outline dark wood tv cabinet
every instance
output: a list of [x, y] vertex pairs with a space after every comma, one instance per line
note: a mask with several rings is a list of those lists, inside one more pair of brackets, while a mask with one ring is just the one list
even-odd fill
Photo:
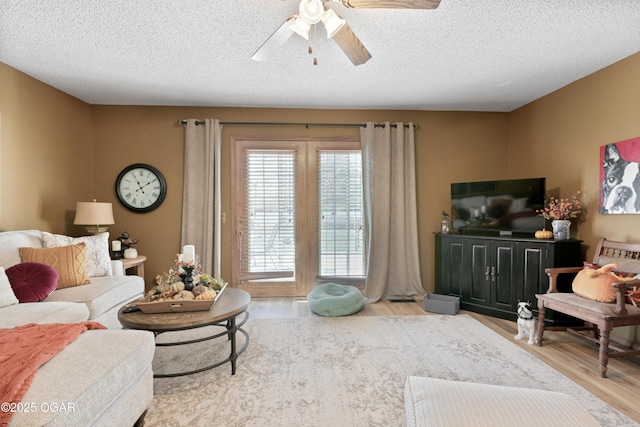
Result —
[[[512, 320], [517, 320], [516, 310], [518, 301], [531, 301], [533, 308], [537, 307], [536, 294], [546, 293], [549, 283], [544, 269], [554, 267], [580, 266], [583, 264], [581, 251], [581, 241], [572, 239], [560, 241], [528, 238], [481, 236], [458, 234], [446, 234], [436, 233], [435, 255], [435, 291], [439, 294], [460, 296], [460, 308], [466, 310], [501, 318]], [[563, 283], [559, 283], [559, 291], [570, 292], [572, 277], [568, 277]], [[565, 323], [568, 319], [564, 317], [548, 318], [549, 323]]]

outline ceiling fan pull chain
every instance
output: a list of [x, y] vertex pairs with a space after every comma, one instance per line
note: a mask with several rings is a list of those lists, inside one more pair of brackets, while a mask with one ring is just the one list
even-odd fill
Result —
[[[318, 25], [314, 24], [313, 29], [313, 41], [315, 44], [317, 32], [317, 26]], [[313, 65], [317, 65], [317, 57], [314, 53], [313, 64]], [[308, 53], [312, 53], [310, 49], [310, 52]], [[311, 46], [309, 47], [311, 48]]]
[[[314, 35], [310, 38], [309, 39], [309, 43], [308, 54], [313, 54], [313, 49], [312, 45], [315, 41], [315, 32], [314, 30]], [[315, 26], [314, 24], [314, 28], [315, 30]]]

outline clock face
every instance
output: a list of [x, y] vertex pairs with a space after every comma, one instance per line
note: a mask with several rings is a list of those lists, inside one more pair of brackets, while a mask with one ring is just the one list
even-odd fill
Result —
[[153, 210], [160, 206], [166, 195], [166, 182], [161, 172], [151, 165], [137, 163], [126, 167], [118, 176], [116, 180], [116, 191], [119, 201], [128, 209], [137, 212], [148, 212]]

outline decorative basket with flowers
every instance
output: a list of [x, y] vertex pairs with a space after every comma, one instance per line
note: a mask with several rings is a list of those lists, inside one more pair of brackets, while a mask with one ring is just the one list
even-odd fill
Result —
[[581, 193], [578, 191], [570, 198], [556, 198], [552, 196], [549, 197], [549, 201], [547, 205], [544, 209], [537, 210], [538, 215], [543, 217], [548, 220], [571, 220], [579, 218], [583, 212], [582, 204], [579, 198]]

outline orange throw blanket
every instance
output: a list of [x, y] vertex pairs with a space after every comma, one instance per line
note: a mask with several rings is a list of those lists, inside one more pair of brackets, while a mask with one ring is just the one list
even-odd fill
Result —
[[[0, 329], [0, 402], [6, 403], [20, 402], [26, 393], [36, 374], [38, 368], [47, 362], [74, 340], [83, 332], [90, 329], [106, 329], [106, 327], [96, 322], [81, 322], [73, 324], [28, 324], [10, 329]], [[13, 413], [0, 411], [0, 425], [7, 425]]]

